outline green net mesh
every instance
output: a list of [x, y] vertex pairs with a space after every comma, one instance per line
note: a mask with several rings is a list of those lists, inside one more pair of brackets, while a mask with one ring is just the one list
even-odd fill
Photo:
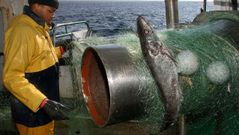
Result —
[[[236, 123], [238, 107], [238, 101], [237, 97], [239, 96], [238, 89], [238, 64], [239, 60], [237, 47], [237, 42], [230, 38], [229, 34], [227, 39], [217, 33], [213, 33], [215, 27], [212, 27], [213, 23], [209, 23], [199, 26], [194, 26], [187, 28], [175, 30], [166, 30], [157, 32], [162, 43], [170, 48], [175, 59], [179, 65], [178, 56], [183, 53], [181, 60], [183, 61], [188, 59], [188, 58], [195, 57], [195, 62], [194, 59], [189, 59], [189, 63], [190, 67], [183, 68], [183, 70], [193, 70], [183, 73], [179, 68], [179, 80], [183, 95], [183, 98], [181, 108], [181, 113], [186, 115], [186, 119], [188, 124], [188, 133], [207, 134], [215, 133], [219, 122], [221, 126], [232, 122], [231, 126]], [[148, 67], [143, 59], [138, 38], [134, 33], [126, 33], [112, 38], [91, 37], [84, 41], [84, 43], [76, 43], [75, 51], [77, 52], [73, 58], [75, 57], [79, 60], [84, 49], [88, 46], [111, 44], [121, 45], [127, 48], [132, 58], [132, 64], [134, 64], [139, 75], [138, 76], [141, 81], [140, 89], [147, 91], [143, 100], [144, 104], [145, 114], [138, 121], [145, 126], [149, 125], [149, 129], [152, 131], [157, 131], [163, 119], [164, 107], [160, 99], [160, 95], [149, 71]], [[198, 132], [196, 131], [207, 127], [208, 130], [204, 132]], [[221, 131], [224, 132], [229, 126], [222, 126]], [[79, 65], [80, 61], [78, 61], [73, 64]], [[219, 121], [217, 116], [219, 116], [223, 119]], [[193, 69], [189, 69], [192, 67], [196, 67]], [[235, 121], [231, 119], [235, 117]]]

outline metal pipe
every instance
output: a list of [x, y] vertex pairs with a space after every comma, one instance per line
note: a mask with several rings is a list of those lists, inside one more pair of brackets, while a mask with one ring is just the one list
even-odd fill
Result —
[[112, 45], [98, 45], [100, 46], [90, 47], [86, 49], [83, 55], [81, 71], [82, 75], [82, 79], [83, 93], [89, 112], [90, 112], [94, 122], [101, 127], [106, 125], [131, 119], [140, 115], [143, 111], [143, 107], [141, 103], [141, 97], [135, 93], [139, 93], [139, 79], [137, 79], [134, 66], [128, 52], [126, 48], [120, 46]]
[[232, 6], [232, 10], [237, 10], [238, 6], [237, 4], [237, 0], [231, 0]]
[[174, 28], [177, 23], [179, 22], [178, 13], [178, 0], [165, 0], [166, 19], [167, 28]]
[[179, 124], [178, 122], [179, 126], [179, 135], [186, 135], [186, 128], [185, 115], [183, 114], [181, 114], [179, 118]]
[[203, 7], [203, 11], [206, 12], [207, 2], [207, 0], [204, 0]]

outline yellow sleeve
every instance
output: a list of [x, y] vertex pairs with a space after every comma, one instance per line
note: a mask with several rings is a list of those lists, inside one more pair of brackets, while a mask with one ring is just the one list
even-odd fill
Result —
[[61, 47], [55, 47], [55, 51], [58, 58], [58, 59], [62, 57]]
[[31, 33], [27, 34], [29, 32], [26, 30], [21, 30], [21, 28], [19, 28], [13, 32], [10, 30], [6, 32], [5, 37], [4, 58], [3, 83], [4, 82], [5, 87], [18, 99], [25, 105], [34, 112], [37, 112], [41, 103], [46, 97], [45, 95], [41, 93], [38, 89], [25, 78], [25, 70], [27, 66], [31, 60], [31, 56], [33, 55], [34, 51], [34, 43], [33, 39], [29, 38], [30, 34]]

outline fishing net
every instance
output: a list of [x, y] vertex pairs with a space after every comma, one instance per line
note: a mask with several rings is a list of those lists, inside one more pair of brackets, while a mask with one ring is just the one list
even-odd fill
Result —
[[[238, 124], [238, 101], [237, 97], [239, 96], [238, 89], [238, 64], [239, 60], [237, 47], [238, 42], [234, 35], [238, 34], [237, 28], [238, 24], [237, 19], [229, 18], [223, 18], [215, 19], [216, 17], [207, 22], [207, 23], [196, 26], [193, 25], [186, 28], [173, 30], [167, 30], [156, 32], [160, 40], [166, 46], [171, 49], [173, 57], [176, 61], [177, 68], [179, 75], [179, 81], [183, 96], [180, 112], [186, 116], [187, 130], [187, 134], [209, 134], [222, 133], [233, 134], [238, 133], [235, 128]], [[143, 125], [145, 127], [152, 133], [157, 133], [162, 122], [165, 111], [164, 106], [161, 100], [159, 92], [148, 68], [142, 56], [138, 36], [132, 33], [125, 33], [115, 37], [108, 38], [96, 37], [91, 37], [82, 42], [75, 42], [75, 48], [73, 51], [73, 64], [79, 71], [82, 53], [86, 47], [99, 45], [114, 44], [123, 46], [127, 48], [132, 59], [132, 63], [137, 71], [140, 82], [138, 95], [142, 94], [142, 101], [144, 104], [144, 112], [138, 120], [139, 125]]]

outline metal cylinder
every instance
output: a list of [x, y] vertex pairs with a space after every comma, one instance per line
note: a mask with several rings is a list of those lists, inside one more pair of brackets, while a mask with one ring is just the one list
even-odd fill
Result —
[[87, 48], [84, 53], [82, 59], [82, 63], [81, 72], [82, 76], [83, 94], [89, 111], [94, 121], [97, 125], [102, 126], [113, 123], [131, 119], [138, 116], [143, 112], [143, 108], [140, 101], [141, 97], [136, 94], [139, 86], [139, 82], [136, 75], [131, 59], [128, 52], [126, 48], [120, 46], [114, 45], [97, 45], [99, 46], [91, 47]]

